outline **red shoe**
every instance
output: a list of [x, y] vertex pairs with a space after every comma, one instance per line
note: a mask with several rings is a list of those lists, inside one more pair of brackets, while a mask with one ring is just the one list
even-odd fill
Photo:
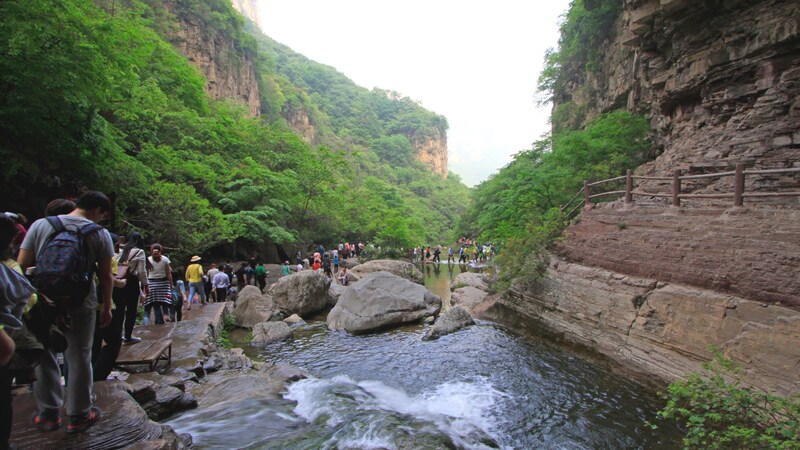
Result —
[[102, 414], [100, 408], [96, 407], [92, 407], [87, 415], [83, 417], [76, 419], [75, 416], [70, 418], [70, 423], [67, 427], [66, 432], [70, 434], [80, 433], [97, 421], [101, 418]]
[[53, 431], [60, 428], [62, 425], [62, 420], [60, 416], [54, 419], [50, 419], [46, 418], [42, 415], [37, 412], [36, 411], [32, 417], [32, 421], [37, 430], [42, 432], [46, 432]]

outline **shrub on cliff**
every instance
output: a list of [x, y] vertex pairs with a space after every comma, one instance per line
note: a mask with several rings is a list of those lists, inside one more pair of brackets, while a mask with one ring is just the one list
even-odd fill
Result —
[[496, 260], [501, 269], [493, 288], [501, 290], [510, 286], [512, 282], [517, 281], [532, 283], [539, 279], [547, 266], [547, 248], [560, 237], [564, 226], [564, 215], [558, 208], [553, 208], [545, 214], [535, 219], [526, 226], [525, 232], [515, 237], [508, 239], [500, 249]]
[[667, 395], [668, 403], [658, 414], [660, 418], [681, 421], [686, 434], [682, 442], [686, 448], [716, 449], [721, 448], [755, 448], [800, 449], [800, 393], [784, 398], [741, 385], [739, 374], [740, 368], [716, 350], [714, 359], [704, 365], [704, 373], [694, 373], [683, 379], [670, 384]]

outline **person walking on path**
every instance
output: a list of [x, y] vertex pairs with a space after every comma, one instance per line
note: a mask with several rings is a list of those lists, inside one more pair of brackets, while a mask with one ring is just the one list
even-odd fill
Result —
[[291, 272], [289, 264], [289, 261], [285, 261], [281, 268], [281, 277], [284, 277], [290, 275]]
[[212, 281], [213, 290], [216, 296], [215, 295], [216, 302], [225, 302], [229, 287], [230, 287], [230, 279], [225, 272], [218, 271], [215, 275]]
[[256, 266], [254, 270], [254, 276], [260, 290], [263, 291], [266, 286], [266, 280], [268, 272], [264, 267], [262, 262], [258, 261]]
[[191, 258], [190, 263], [186, 270], [185, 279], [189, 284], [188, 310], [191, 310], [192, 303], [194, 298], [194, 295], [197, 294], [199, 298], [201, 306], [205, 306], [206, 300], [203, 276], [204, 274], [203, 269], [200, 263], [202, 259], [196, 255]]
[[[112, 320], [108, 327], [100, 327], [100, 320], [99, 315], [102, 311], [98, 310], [93, 344], [92, 349], [92, 357], [93, 381], [105, 381], [113, 369], [120, 352], [122, 344], [122, 332], [123, 318], [121, 315], [120, 310], [116, 308], [117, 298], [120, 293], [120, 289], [127, 284], [127, 280], [114, 278], [114, 287], [112, 293], [113, 304], [112, 305]], [[118, 256], [116, 253], [112, 259], [112, 273], [117, 273], [118, 265]], [[116, 248], [118, 245], [118, 239], [116, 235], [111, 234], [112, 242]]]
[[213, 279], [220, 270], [217, 268], [216, 264], [212, 263], [210, 268], [207, 273], [206, 291], [206, 295], [210, 303], [216, 301], [215, 295], [213, 287]]
[[141, 341], [141, 339], [132, 335], [138, 313], [138, 308], [141, 290], [147, 295], [149, 291], [146, 267], [147, 263], [142, 236], [137, 232], [130, 232], [126, 238], [126, 243], [119, 259], [121, 265], [117, 275], [127, 280], [125, 286], [119, 289], [119, 294], [116, 300], [116, 308], [119, 312], [120, 317], [124, 317], [124, 333], [123, 344], [133, 344]]
[[21, 320], [24, 310], [30, 308], [36, 300], [35, 289], [23, 275], [20, 266], [11, 257], [15, 249], [15, 238], [19, 232], [13, 220], [5, 214], [0, 214], [0, 259], [2, 263], [0, 269], [0, 284], [3, 288], [0, 292], [0, 449], [8, 449], [13, 419], [12, 379], [14, 374], [8, 365], [17, 348], [16, 343], [19, 338], [18, 333], [24, 333], [24, 325]]
[[170, 314], [175, 314], [170, 316], [174, 321], [179, 322], [182, 320], [182, 311], [184, 303], [186, 300], [186, 288], [183, 280], [181, 279], [183, 275], [179, 270], [174, 270], [172, 275], [174, 283], [173, 296], [173, 307]]
[[326, 252], [323, 257], [322, 268], [324, 273], [328, 278], [332, 278], [331, 262], [328, 254]]
[[149, 291], [144, 305], [145, 313], [145, 322], [149, 321], [151, 308], [155, 310], [155, 324], [165, 324], [165, 315], [168, 319], [171, 315], [173, 282], [170, 261], [167, 257], [162, 255], [162, 248], [161, 244], [155, 243], [150, 246], [151, 255], [148, 259], [149, 265], [151, 269], [148, 276], [148, 281]]
[[[88, 294], [80, 306], [72, 308], [70, 312], [72, 326], [63, 332], [68, 345], [63, 355], [70, 370], [69, 382], [66, 387], [67, 393], [66, 411], [68, 415], [67, 433], [80, 433], [101, 418], [101, 409], [92, 406], [92, 394], [93, 386], [91, 360], [91, 352], [98, 302], [94, 276], [91, 276]], [[63, 423], [59, 413], [65, 402], [64, 390], [55, 350], [49, 349], [43, 352], [35, 370], [36, 378], [33, 388], [38, 410], [33, 417], [33, 423], [39, 431], [50, 431], [60, 428]], [[108, 326], [111, 321], [113, 275], [111, 269], [114, 252], [110, 236], [106, 230], [100, 229], [84, 236], [86, 261], [90, 269], [97, 272], [102, 300], [100, 327]], [[105, 220], [112, 209], [111, 202], [105, 194], [97, 191], [87, 191], [76, 200], [76, 209], [67, 215], [55, 216], [63, 227], [79, 230]], [[18, 261], [23, 271], [37, 263], [36, 259], [56, 231], [50, 221], [46, 218], [37, 220], [30, 228], [21, 246]]]
[[448, 264], [456, 262], [455, 261], [452, 246], [449, 246], [448, 249]]

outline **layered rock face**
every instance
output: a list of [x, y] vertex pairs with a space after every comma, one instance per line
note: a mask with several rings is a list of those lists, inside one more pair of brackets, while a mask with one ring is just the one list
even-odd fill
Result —
[[[213, 99], [232, 99], [246, 105], [251, 117], [259, 116], [261, 107], [258, 83], [258, 76], [254, 62], [249, 55], [242, 50], [235, 47], [234, 43], [223, 33], [214, 33], [204, 29], [203, 25], [192, 18], [176, 14], [179, 24], [173, 35], [173, 43], [189, 62], [200, 69], [207, 80], [206, 91]], [[174, 12], [174, 5], [167, 3], [166, 7]]]
[[572, 225], [566, 231], [567, 239], [559, 244], [559, 254], [566, 260], [583, 265], [598, 267], [620, 273], [709, 289], [767, 303], [778, 304], [800, 311], [800, 210], [735, 209], [679, 209], [641, 206], [627, 209], [623, 204], [602, 204], [594, 209], [582, 212], [580, 222]]
[[432, 172], [446, 179], [448, 174], [448, 167], [447, 138], [445, 132], [440, 132], [432, 137], [418, 137], [410, 136], [409, 138], [415, 150], [415, 158], [422, 163], [429, 167]]
[[658, 282], [654, 279], [627, 276], [602, 269], [568, 263], [554, 258], [543, 280], [530, 289], [513, 288], [501, 302], [514, 311], [534, 318], [554, 332], [568, 339], [593, 348], [632, 369], [647, 376], [669, 381], [701, 369], [701, 365], [712, 358], [707, 346], [714, 344], [728, 357], [744, 366], [743, 381], [777, 393], [785, 394], [800, 391], [800, 374], [797, 370], [800, 360], [800, 312], [777, 306], [772, 306], [708, 290]]
[[[682, 202], [684, 209], [659, 206], [659, 200], [637, 197], [637, 207], [608, 203], [582, 213], [579, 222], [569, 227], [543, 280], [530, 288], [515, 287], [500, 303], [538, 321], [569, 340], [585, 344], [640, 372], [667, 382], [697, 369], [711, 357], [707, 346], [714, 344], [744, 368], [746, 382], [781, 394], [800, 390], [800, 206], [799, 197], [746, 198], [744, 208], [733, 208], [731, 199], [694, 199]], [[800, 9], [794, 0], [741, 1], [625, 0], [615, 38], [597, 50], [603, 58], [597, 71], [576, 75], [573, 84], [557, 98], [560, 105], [571, 102], [587, 115], [569, 118], [581, 122], [620, 108], [649, 116], [660, 156], [635, 170], [638, 175], [669, 176], [675, 169], [688, 176], [732, 170], [738, 162], [750, 169], [800, 168]], [[745, 191], [800, 192], [800, 175], [792, 173], [746, 176]], [[684, 182], [682, 193], [708, 194], [733, 193], [733, 177], [692, 179]], [[671, 181], [643, 181], [636, 189], [648, 192], [671, 193]]]
[[639, 372], [668, 382], [700, 368], [710, 358], [709, 345], [716, 345], [726, 356], [745, 367], [745, 381], [768, 390], [785, 394], [800, 391], [800, 297], [800, 212], [789, 210], [734, 209], [728, 210], [700, 210], [606, 204], [581, 214], [581, 221], [567, 228], [567, 239], [560, 244], [543, 279], [531, 287], [514, 286], [501, 303], [515, 311], [536, 319], [557, 334], [597, 350]]
[[261, 23], [259, 11], [255, 0], [231, 0], [232, 6], [238, 11], [245, 17], [249, 19], [256, 24], [259, 28], [263, 29]]
[[317, 144], [317, 131], [315, 126], [310, 121], [310, 119], [306, 110], [302, 108], [297, 108], [286, 112], [285, 117], [290, 128], [306, 142], [312, 145]]
[[[574, 84], [564, 99], [588, 107], [587, 118], [622, 107], [649, 116], [659, 145], [664, 151], [656, 160], [639, 168], [638, 173], [664, 175], [680, 168], [684, 174], [699, 174], [732, 169], [736, 163], [742, 162], [753, 168], [784, 168], [800, 166], [800, 9], [794, 0], [735, 1], [628, 0], [617, 24], [617, 38], [598, 51], [604, 55], [600, 71], [588, 73], [582, 83]], [[746, 190], [796, 190], [800, 185], [795, 174], [747, 179]], [[697, 193], [731, 192], [733, 178], [696, 180], [692, 187]], [[769, 202], [797, 205], [800, 201], [797, 197]]]

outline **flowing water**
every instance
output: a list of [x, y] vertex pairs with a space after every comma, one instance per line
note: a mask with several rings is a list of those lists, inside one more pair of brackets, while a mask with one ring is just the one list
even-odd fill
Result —
[[[600, 448], [678, 448], [678, 433], [671, 427], [650, 430], [644, 420], [655, 421], [655, 412], [661, 404], [654, 394], [637, 384], [536, 337], [518, 335], [493, 322], [482, 322], [434, 341], [421, 341], [427, 325], [407, 326], [375, 334], [355, 336], [329, 331], [320, 319], [295, 330], [294, 340], [251, 351], [250, 356], [271, 362], [291, 363], [308, 371], [313, 377], [290, 384], [282, 399], [252, 399], [220, 410], [192, 411], [169, 422], [180, 432], [191, 432], [198, 448], [348, 449], [353, 448], [422, 449], [465, 448], [469, 449]], [[441, 290], [455, 274], [445, 268], [425, 270], [428, 288], [449, 298], [449, 293]]]

